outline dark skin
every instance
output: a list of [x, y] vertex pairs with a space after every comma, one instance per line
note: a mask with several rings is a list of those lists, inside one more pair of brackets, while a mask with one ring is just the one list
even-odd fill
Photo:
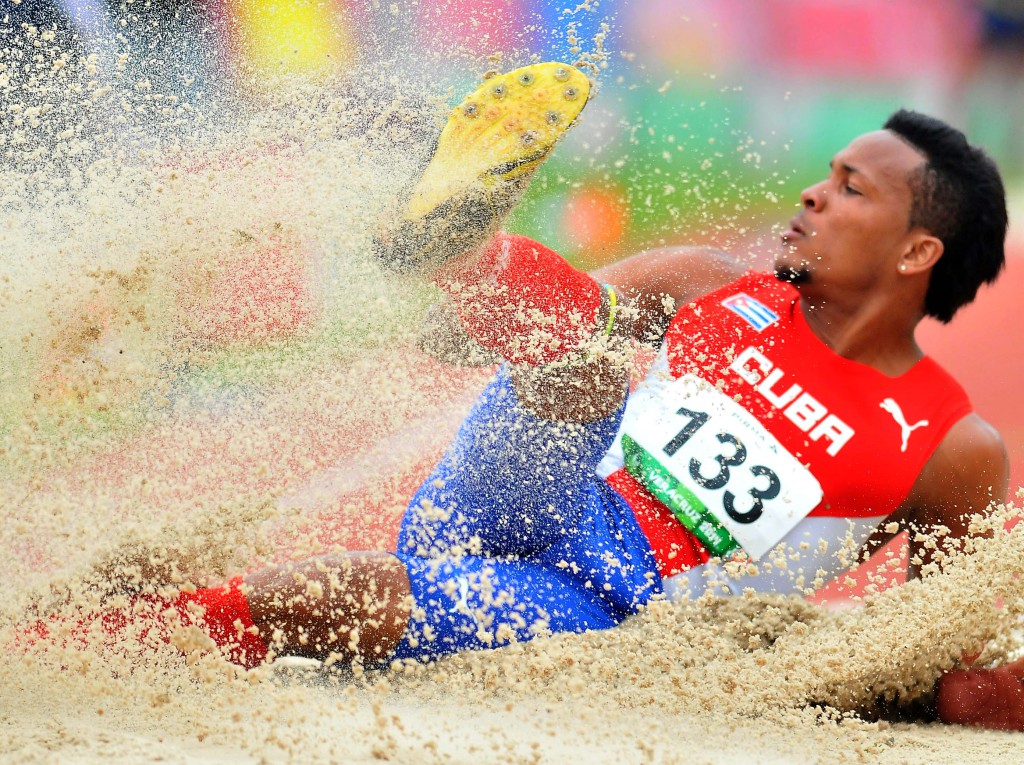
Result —
[[[785, 234], [777, 266], [801, 275], [801, 306], [814, 333], [835, 353], [893, 376], [903, 374], [924, 356], [913, 335], [924, 314], [924, 299], [932, 266], [942, 257], [943, 244], [926, 230], [909, 226], [912, 173], [925, 161], [922, 155], [891, 132], [881, 131], [858, 138], [834, 158], [827, 178], [801, 193], [802, 208]], [[280, 652], [370, 662], [384, 659], [402, 638], [412, 603], [406, 570], [396, 557], [382, 553], [354, 553], [324, 557], [255, 572], [246, 578], [252, 615], [263, 635], [276, 636]], [[998, 432], [973, 413], [957, 423], [948, 433], [922, 471], [906, 500], [889, 520], [926, 529], [942, 523], [955, 538], [969, 534], [966, 517], [1006, 498], [1009, 458]], [[685, 247], [646, 251], [602, 269], [594, 276], [617, 287], [620, 297], [635, 309], [634, 320], [617, 324], [621, 338], [658, 342], [675, 307], [732, 281], [748, 270], [742, 263], [714, 249]], [[527, 369], [513, 371], [519, 397], [537, 415], [554, 419], [587, 421], [606, 416], [622, 402], [626, 389], [623, 366], [604, 361], [546, 373]], [[930, 563], [932, 552], [911, 541], [912, 576]]]
[[358, 657], [369, 665], [386, 659], [402, 637], [412, 604], [409, 581], [404, 565], [393, 555], [379, 552], [328, 555], [260, 570], [246, 577], [245, 583], [251, 588], [247, 598], [254, 622], [263, 634], [274, 640], [284, 654], [350, 663]]

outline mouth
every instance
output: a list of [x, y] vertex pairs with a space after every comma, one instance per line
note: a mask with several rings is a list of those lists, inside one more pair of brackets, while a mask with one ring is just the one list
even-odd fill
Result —
[[807, 236], [807, 233], [798, 216], [791, 219], [789, 223], [789, 229], [785, 231], [781, 234], [781, 238], [784, 244]]

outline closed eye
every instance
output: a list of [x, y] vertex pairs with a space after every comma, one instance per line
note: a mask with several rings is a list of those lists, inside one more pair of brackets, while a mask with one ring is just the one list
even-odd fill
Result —
[[830, 173], [839, 180], [839, 189], [841, 193], [859, 196], [864, 196], [860, 187], [851, 185], [850, 179], [854, 174], [860, 177], [861, 171], [857, 168], [846, 163], [837, 163], [834, 161], [830, 161], [829, 166]]

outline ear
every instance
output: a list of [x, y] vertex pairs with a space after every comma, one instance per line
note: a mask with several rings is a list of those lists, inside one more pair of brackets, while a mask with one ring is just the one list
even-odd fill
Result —
[[900, 273], [906, 275], [911, 275], [929, 271], [937, 262], [942, 255], [944, 250], [943, 242], [936, 237], [926, 232], [919, 232], [913, 234], [909, 240], [906, 248], [898, 260], [897, 267]]

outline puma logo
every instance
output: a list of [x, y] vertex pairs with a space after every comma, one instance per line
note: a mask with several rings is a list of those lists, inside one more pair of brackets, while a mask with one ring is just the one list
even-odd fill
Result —
[[928, 420], [920, 420], [912, 425], [908, 424], [904, 415], [898, 403], [893, 398], [886, 398], [880, 403], [880, 407], [889, 413], [894, 419], [901, 429], [902, 441], [901, 448], [901, 452], [906, 452], [910, 434], [916, 429], [929, 425]]
[[456, 603], [456, 610], [464, 614], [473, 615], [468, 603], [469, 587], [469, 579], [465, 576], [458, 576], [456, 580], [458, 584], [459, 592], [459, 597]]

